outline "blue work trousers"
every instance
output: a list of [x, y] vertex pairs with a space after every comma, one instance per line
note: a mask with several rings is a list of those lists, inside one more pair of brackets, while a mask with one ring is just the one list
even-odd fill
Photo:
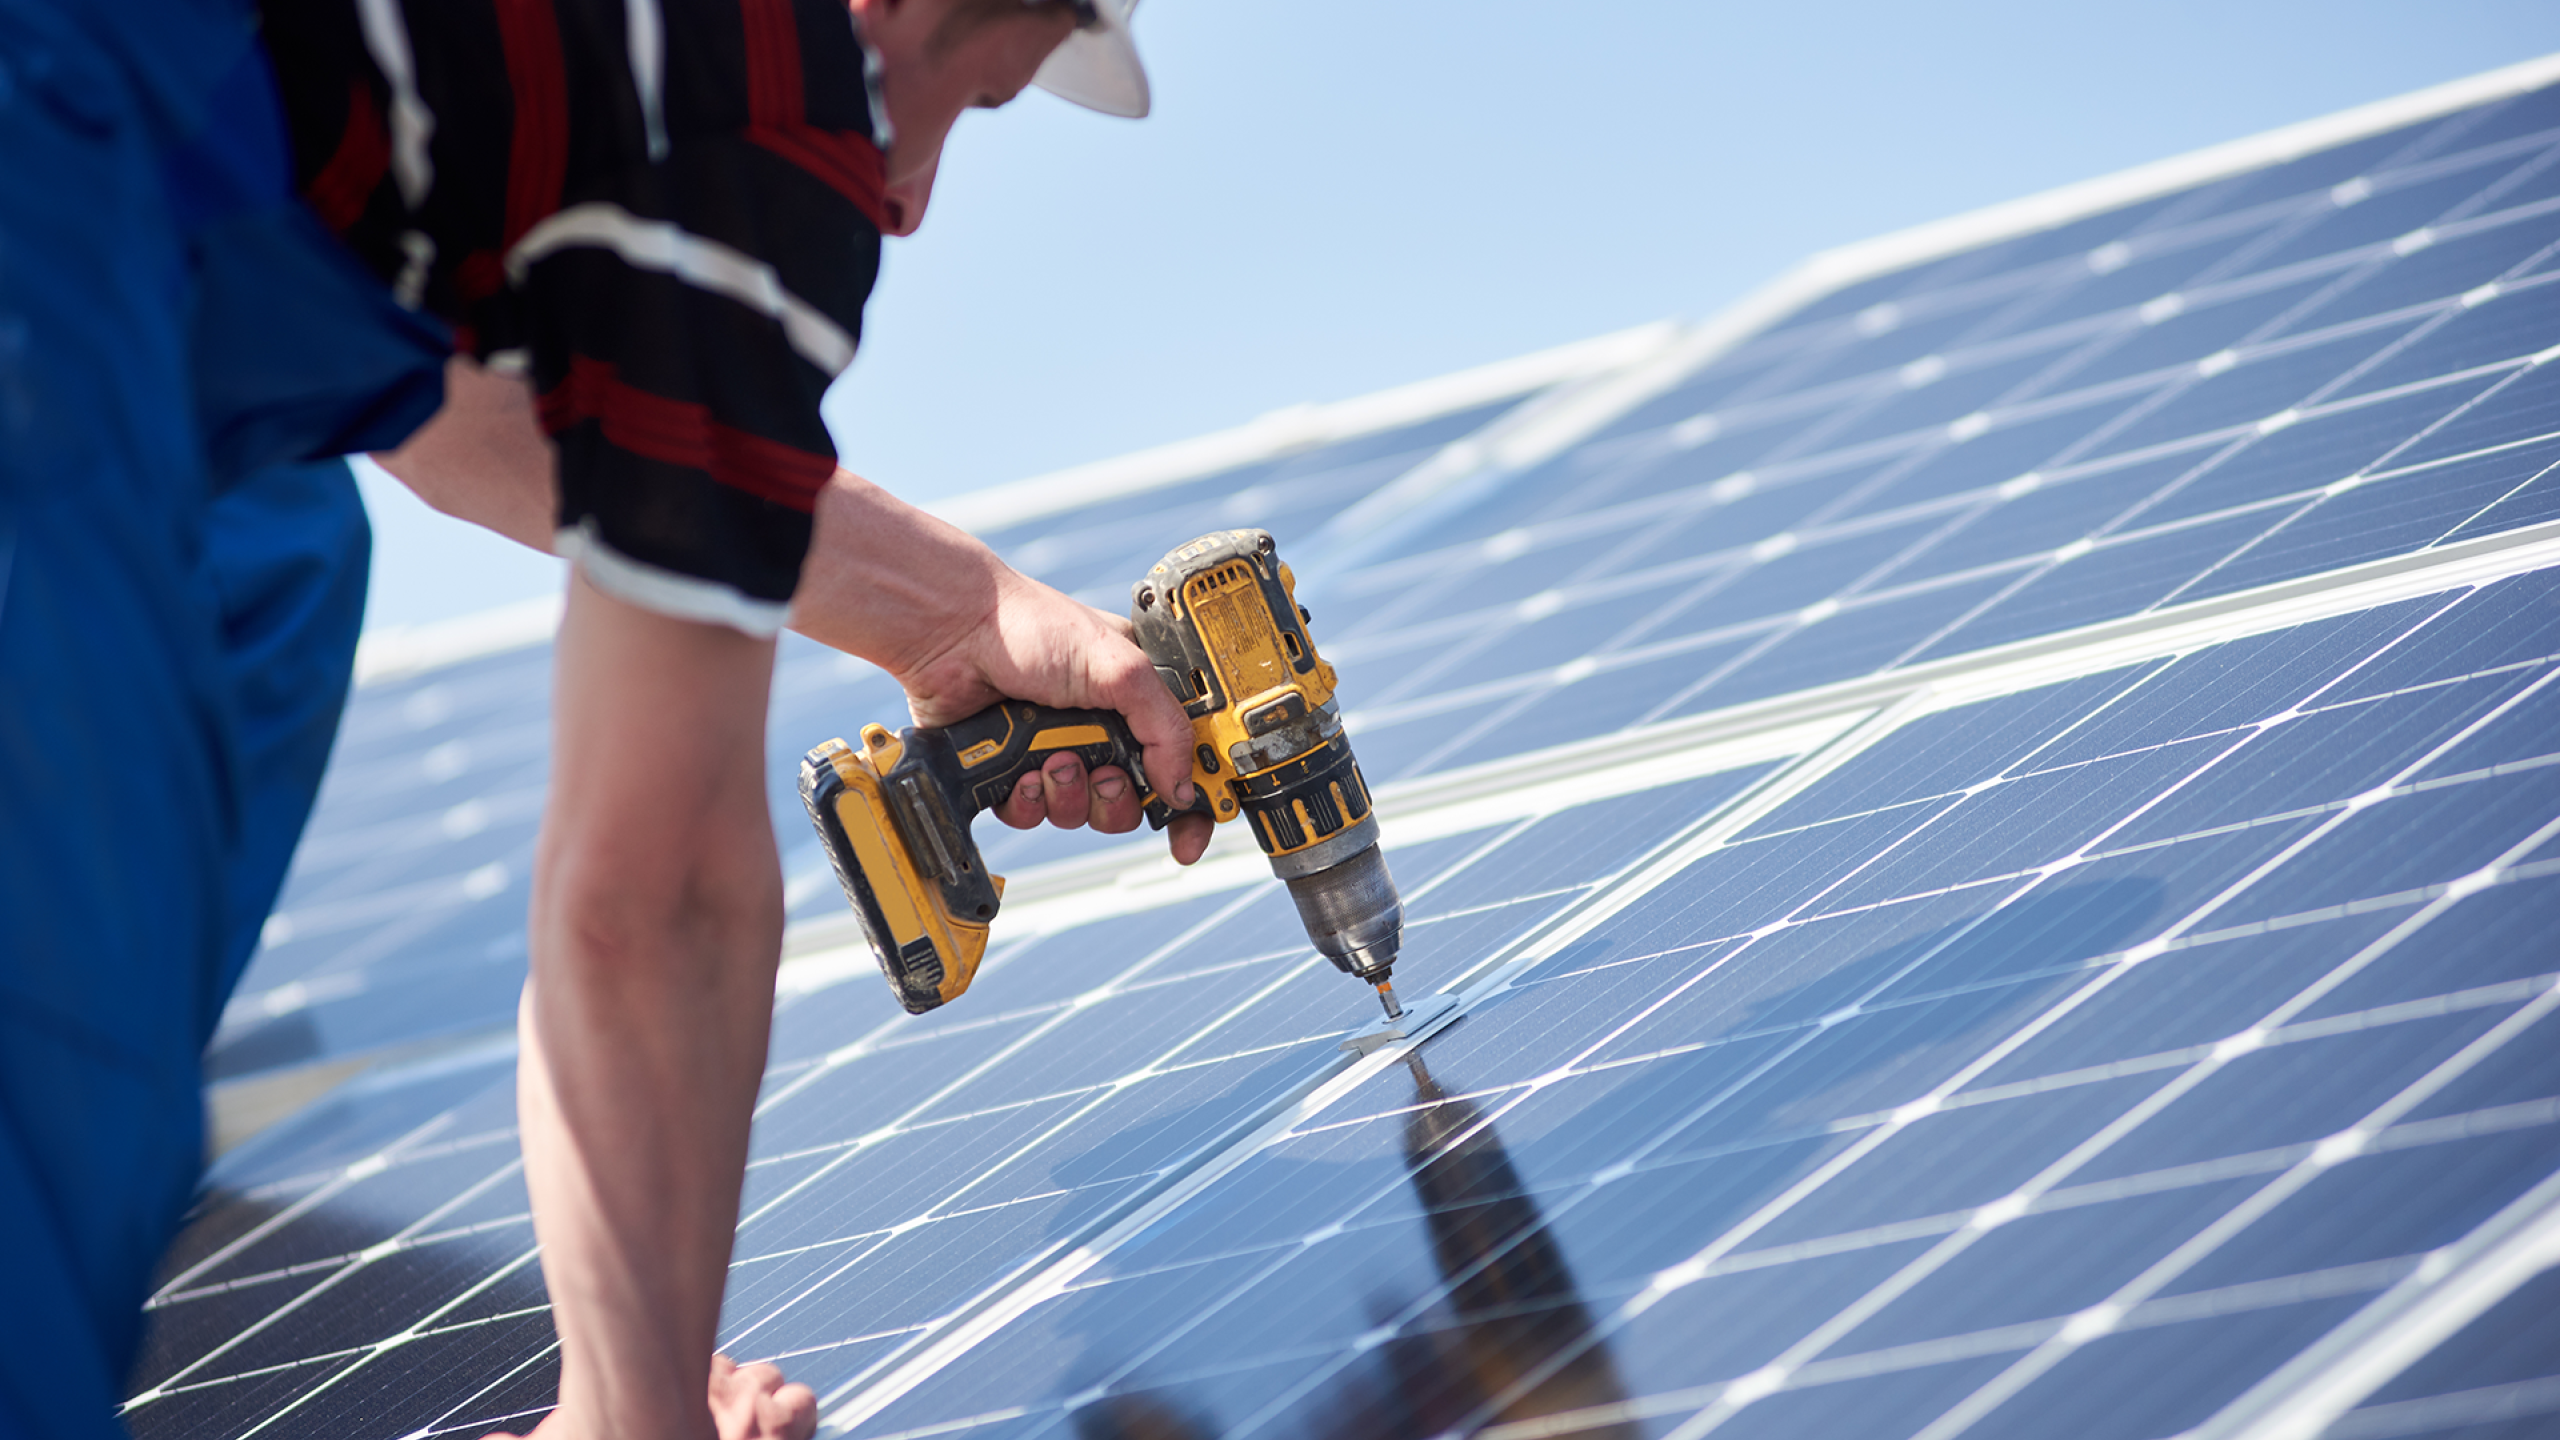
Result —
[[[157, 70], [38, 0], [0, 0], [0, 1436], [110, 1437], [154, 1268], [188, 1203], [202, 1164], [201, 1051], [250, 951], [310, 807], [343, 703], [362, 609], [369, 532], [343, 462], [257, 467], [226, 483], [212, 460], [203, 379], [204, 258], [169, 184], [171, 140], [197, 121], [206, 78], [251, 51], [238, 13], [201, 7], [167, 18]], [[232, 53], [189, 54], [185, 47], [235, 43]]]

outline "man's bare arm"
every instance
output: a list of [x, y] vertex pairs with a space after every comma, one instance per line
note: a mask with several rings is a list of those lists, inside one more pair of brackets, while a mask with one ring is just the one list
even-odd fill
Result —
[[[793, 626], [804, 634], [882, 666], [905, 686], [919, 723], [949, 723], [1003, 697], [1118, 710], [1144, 746], [1149, 779], [1160, 793], [1176, 794], [1188, 784], [1191, 738], [1187, 720], [1118, 621], [1013, 571], [974, 537], [841, 470], [817, 505], [815, 537], [793, 609]], [[550, 446], [539, 431], [527, 386], [459, 358], [448, 365], [446, 407], [401, 449], [374, 458], [433, 507], [545, 551], [550, 550], [557, 508]], [[1072, 755], [1025, 779], [997, 816], [1018, 829], [1049, 822], [1126, 833], [1140, 822], [1136, 797], [1115, 769], [1087, 774]], [[1205, 848], [1210, 832], [1205, 817], [1185, 817], [1170, 836], [1175, 857], [1187, 863]]]
[[530, 389], [521, 382], [492, 372], [459, 356], [446, 363], [446, 400], [437, 414], [397, 450], [372, 457], [434, 509], [491, 530], [534, 549], [550, 554], [558, 522], [552, 448], [536, 422]]
[[561, 1346], [560, 1407], [538, 1434], [628, 1440], [807, 1436], [815, 1426], [815, 1398], [765, 1365], [738, 1370], [712, 1356], [754, 1106], [765, 1059], [782, 920], [780, 871], [764, 794], [763, 733], [774, 647], [725, 628], [664, 618], [611, 598], [574, 576], [556, 651], [553, 764], [534, 876], [530, 979], [522, 1006], [519, 1103], [529, 1187]]

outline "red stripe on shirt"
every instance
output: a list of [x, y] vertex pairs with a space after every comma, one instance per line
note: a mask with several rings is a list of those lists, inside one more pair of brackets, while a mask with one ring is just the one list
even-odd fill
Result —
[[739, 0], [745, 43], [745, 64], [751, 122], [756, 126], [786, 127], [799, 125], [804, 119], [803, 77], [792, 0]]
[[467, 255], [454, 266], [453, 275], [456, 294], [466, 304], [475, 303], [496, 294], [505, 287], [506, 281], [502, 259], [495, 250], [479, 250]]
[[885, 231], [890, 228], [885, 203], [885, 163], [880, 151], [869, 140], [849, 132], [829, 130], [803, 124], [786, 127], [751, 126], [747, 137], [834, 188], [868, 217], [875, 228]]
[[371, 94], [361, 80], [351, 81], [347, 114], [337, 148], [305, 191], [308, 203], [333, 232], [344, 232], [357, 221], [388, 169], [389, 151], [386, 131]]
[[836, 472], [835, 460], [719, 423], [705, 406], [656, 395], [623, 382], [615, 365], [576, 355], [563, 382], [538, 397], [538, 411], [547, 434], [555, 435], [590, 418], [599, 422], [606, 441], [644, 458], [705, 471], [720, 483], [805, 513], [814, 511], [816, 497]]
[[503, 243], [510, 248], [526, 231], [558, 208], [567, 166], [568, 121], [561, 39], [551, 0], [493, 0], [513, 102]]

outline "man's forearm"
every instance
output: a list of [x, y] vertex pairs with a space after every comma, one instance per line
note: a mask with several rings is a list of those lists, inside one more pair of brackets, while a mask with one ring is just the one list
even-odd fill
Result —
[[704, 1389], [732, 1243], [753, 1103], [762, 1072], [782, 920], [780, 880], [759, 762], [772, 646], [734, 632], [643, 613], [574, 579], [557, 657], [555, 764], [538, 861], [519, 1084], [527, 1172], [562, 1349], [560, 1429], [577, 1436], [698, 1437], [712, 1433]]
[[975, 537], [903, 501], [871, 482], [841, 469], [817, 500], [813, 538], [792, 607], [792, 627], [810, 638], [870, 660], [897, 674], [914, 671], [930, 653], [959, 643], [992, 623], [999, 585], [1013, 574]]

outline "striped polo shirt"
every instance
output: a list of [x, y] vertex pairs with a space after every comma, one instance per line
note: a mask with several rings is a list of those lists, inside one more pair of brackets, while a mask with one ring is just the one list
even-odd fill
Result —
[[560, 548], [600, 588], [657, 611], [769, 635], [781, 626], [811, 536], [813, 507], [836, 462], [818, 407], [828, 383], [852, 360], [881, 248], [886, 120], [876, 103], [876, 67], [840, 0], [260, 0], [304, 198], [403, 302], [451, 322], [458, 351], [529, 380], [558, 455]]

